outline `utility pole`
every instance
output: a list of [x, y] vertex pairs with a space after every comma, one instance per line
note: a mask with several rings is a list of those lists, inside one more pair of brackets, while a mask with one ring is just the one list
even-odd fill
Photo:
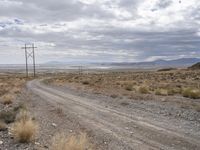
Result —
[[35, 60], [35, 48], [38, 48], [33, 45], [35, 44], [30, 45], [32, 46], [27, 46], [27, 44], [24, 45], [26, 46], [21, 48], [24, 49], [25, 49], [25, 53], [26, 67], [26, 77], [30, 76], [29, 75], [29, 71], [28, 66], [29, 66], [28, 61], [30, 59], [32, 59], [33, 70], [33, 74], [35, 78], [36, 77], [36, 73]]
[[78, 74], [81, 75], [83, 71], [83, 66], [78, 66]]
[[33, 58], [32, 56], [33, 60], [33, 66], [34, 74], [34, 78], [36, 76], [36, 72], [35, 61], [35, 50], [36, 46], [35, 48], [33, 43], [32, 45], [32, 49], [33, 51], [32, 52], [33, 56], [32, 54]]
[[25, 53], [26, 65], [26, 77], [28, 77], [28, 63], [27, 54], [26, 43], [24, 49], [25, 49]]

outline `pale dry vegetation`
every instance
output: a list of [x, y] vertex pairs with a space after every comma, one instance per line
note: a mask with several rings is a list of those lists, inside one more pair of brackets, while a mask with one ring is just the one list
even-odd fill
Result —
[[21, 143], [27, 143], [34, 139], [36, 136], [38, 129], [38, 124], [31, 119], [25, 120], [23, 120], [25, 118], [22, 118], [22, 120], [17, 120], [19, 121], [17, 121], [12, 125], [11, 132], [13, 135], [15, 140]]
[[7, 105], [12, 104], [17, 94], [19, 94], [21, 92], [22, 88], [24, 85], [26, 81], [24, 78], [24, 77], [17, 76], [13, 75], [1, 75], [0, 78], [0, 102], [5, 105]]
[[10, 131], [12, 133], [15, 140], [23, 143], [30, 142], [35, 136], [37, 132], [38, 125], [32, 119], [30, 115], [31, 114], [26, 111], [26, 108], [24, 104], [18, 104], [18, 106], [16, 101], [15, 103], [15, 98], [20, 94], [23, 87], [24, 86], [27, 79], [23, 78], [25, 77], [21, 75], [1, 75], [0, 78], [0, 100], [1, 104], [6, 105], [12, 105], [9, 107], [5, 106], [1, 106], [7, 108], [0, 111], [0, 130], [8, 129], [7, 128], [7, 126], [11, 126]]
[[200, 97], [200, 89], [188, 88], [187, 88], [183, 90], [182, 95], [185, 97], [196, 99], [199, 99]]
[[139, 93], [144, 94], [148, 94], [149, 92], [148, 87], [144, 86], [140, 86], [142, 87], [139, 87], [139, 91], [138, 89]]
[[[98, 93], [102, 93], [108, 95], [117, 94], [130, 96], [134, 93], [149, 94], [160, 95], [164, 96], [173, 95], [183, 95], [183, 89], [189, 88], [196, 89], [200, 90], [200, 71], [178, 70], [171, 70], [162, 72], [164, 71], [155, 72], [157, 71], [147, 72], [115, 72], [101, 73], [81, 74], [83, 75], [75, 74], [68, 74], [62, 75], [54, 80], [50, 79], [49, 83], [60, 85], [68, 84], [74, 86], [79, 87], [84, 86], [85, 89], [92, 89], [93, 92]], [[199, 92], [194, 92], [197, 93]]]
[[156, 89], [155, 93], [156, 95], [167, 96], [168, 94], [168, 90], [164, 89]]
[[16, 119], [14, 120], [19, 121], [24, 121], [24, 122], [32, 119], [32, 118], [29, 112], [25, 109], [21, 109], [17, 115], [16, 114]]
[[22, 143], [27, 143], [29, 142], [35, 138], [38, 130], [38, 125], [32, 118], [32, 117], [29, 112], [25, 109], [20, 109], [20, 110], [16, 116], [15, 122], [13, 124], [11, 128], [11, 132], [13, 135], [15, 140]]
[[63, 134], [59, 134], [54, 137], [52, 142], [51, 149], [52, 150], [92, 150], [92, 146], [89, 141], [87, 135], [84, 133], [79, 134], [81, 135], [73, 135], [67, 136]]
[[[55, 79], [51, 79], [45, 82], [56, 85], [62, 86], [67, 85], [76, 89], [81, 90], [84, 92], [91, 92], [97, 94], [101, 94], [109, 96], [113, 98], [117, 98], [126, 97], [135, 100], [155, 100], [164, 99], [160, 97], [167, 97], [172, 100], [174, 100], [170, 97], [185, 97], [192, 99], [200, 99], [200, 71], [194, 70], [176, 70], [172, 69], [168, 70], [164, 69], [164, 70], [155, 71], [139, 72], [111, 72], [97, 73], [81, 74], [83, 75], [73, 73], [67, 74], [62, 74], [58, 75]], [[199, 110], [198, 106], [193, 107], [188, 103], [186, 104], [191, 106], [188, 107], [197, 110]], [[182, 102], [176, 102], [181, 105]]]
[[1, 99], [1, 103], [5, 105], [7, 105], [12, 104], [14, 99], [14, 95], [8, 94], [6, 94], [2, 96]]
[[8, 93], [17, 94], [19, 94], [21, 92], [21, 88], [22, 88], [26, 81], [26, 79], [22, 76], [21, 78], [19, 74], [18, 76], [16, 75], [17, 76], [13, 75], [1, 75], [0, 78], [0, 97]]

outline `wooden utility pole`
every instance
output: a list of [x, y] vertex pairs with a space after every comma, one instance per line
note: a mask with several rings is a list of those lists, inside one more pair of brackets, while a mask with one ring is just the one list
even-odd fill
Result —
[[30, 76], [29, 75], [28, 62], [29, 59], [32, 59], [33, 71], [34, 77], [36, 77], [36, 73], [35, 60], [35, 48], [38, 48], [33, 45], [35, 44], [30, 45], [32, 46], [27, 46], [27, 44], [24, 45], [26, 46], [21, 48], [24, 49], [25, 49], [25, 53], [26, 67], [26, 77]]

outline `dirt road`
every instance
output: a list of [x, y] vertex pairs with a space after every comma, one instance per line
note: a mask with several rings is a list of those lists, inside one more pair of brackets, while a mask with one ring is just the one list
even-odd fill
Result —
[[53, 105], [60, 105], [64, 111], [69, 112], [77, 118], [84, 126], [97, 134], [102, 134], [107, 138], [105, 139], [110, 139], [111, 143], [108, 147], [108, 149], [114, 149], [116, 150], [121, 149], [126, 150], [130, 149], [141, 150], [152, 150], [156, 149], [173, 150], [200, 150], [200, 142], [199, 132], [194, 134], [186, 128], [178, 121], [174, 122], [166, 119], [160, 116], [160, 120], [149, 117], [149, 119], [141, 110], [139, 114], [138, 111], [127, 109], [120, 110], [111, 106], [100, 102], [102, 100], [94, 100], [87, 97], [79, 96], [73, 93], [66, 91], [60, 90], [51, 86], [46, 85], [41, 82], [41, 80], [34, 80], [29, 82], [28, 82], [27, 86], [33, 93], [38, 95], [44, 100]]

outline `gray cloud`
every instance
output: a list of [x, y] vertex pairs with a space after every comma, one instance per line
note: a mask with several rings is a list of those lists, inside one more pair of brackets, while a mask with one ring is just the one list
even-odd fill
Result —
[[[38, 62], [44, 62], [49, 60], [76, 61], [127, 61], [138, 61], [151, 60], [159, 58], [171, 59], [183, 57], [200, 57], [200, 33], [198, 17], [199, 4], [198, 0], [188, 1], [183, 1], [181, 5], [175, 0], [154, 0], [150, 2], [135, 0], [60, 0], [55, 2], [54, 0], [37, 0], [33, 1], [19, 0], [0, 0], [0, 63], [23, 63], [23, 54], [20, 48], [24, 43], [28, 43], [35, 42], [38, 47]], [[7, 55], [12, 61], [4, 59]], [[151, 11], [156, 8], [156, 11]]]
[[172, 0], [160, 0], [159, 2], [158, 0], [157, 7], [163, 9], [168, 7], [173, 3]]

